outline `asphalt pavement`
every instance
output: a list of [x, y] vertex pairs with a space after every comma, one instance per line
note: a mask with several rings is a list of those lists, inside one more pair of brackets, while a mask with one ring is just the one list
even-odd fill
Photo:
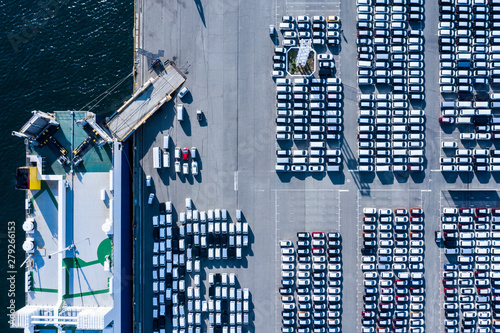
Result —
[[[136, 320], [144, 332], [150, 332], [152, 307], [151, 298], [151, 217], [158, 213], [158, 202], [171, 200], [177, 212], [183, 210], [185, 197], [191, 197], [198, 210], [227, 208], [233, 220], [237, 207], [242, 210], [252, 232], [250, 249], [241, 261], [217, 264], [217, 271], [236, 272], [241, 286], [250, 288], [254, 309], [252, 332], [279, 332], [281, 324], [281, 304], [278, 291], [280, 281], [279, 240], [288, 239], [295, 241], [297, 231], [341, 231], [343, 240], [343, 303], [342, 326], [344, 332], [359, 332], [362, 307], [362, 274], [359, 268], [361, 241], [360, 236], [362, 211], [364, 207], [389, 208], [423, 207], [425, 214], [425, 266], [426, 292], [425, 322], [427, 332], [439, 332], [442, 321], [440, 271], [444, 259], [434, 241], [434, 231], [439, 228], [440, 208], [451, 204], [445, 200], [450, 192], [456, 193], [473, 189], [496, 189], [495, 177], [479, 178], [472, 174], [449, 177], [439, 172], [440, 140], [444, 134], [438, 123], [440, 96], [438, 83], [439, 57], [437, 40], [438, 4], [427, 0], [425, 7], [425, 59], [426, 169], [419, 173], [360, 174], [357, 170], [357, 116], [356, 1], [336, 1], [274, 0], [236, 1], [166, 0], [137, 3], [139, 37], [136, 44], [139, 50], [136, 55], [138, 74], [136, 81], [139, 86], [154, 74], [147, 70], [149, 62], [156, 57], [174, 62], [187, 77], [185, 85], [191, 91], [181, 102], [178, 98], [162, 107], [135, 135], [136, 153], [135, 188], [137, 230], [136, 253], [139, 274], [136, 280]], [[278, 25], [282, 15], [341, 15], [343, 35], [341, 50], [336, 58], [337, 76], [341, 78], [344, 86], [344, 139], [341, 145], [344, 161], [341, 173], [321, 174], [278, 174], [274, 171], [276, 142], [275, 137], [275, 84], [271, 76], [273, 50], [275, 46], [269, 37], [268, 28], [270, 24]], [[198, 147], [200, 175], [179, 175], [173, 171], [173, 147]], [[152, 146], [162, 146], [164, 134], [171, 134], [171, 167], [157, 170], [152, 167]], [[175, 117], [175, 103], [183, 103], [188, 116], [181, 124]], [[150, 206], [147, 201], [150, 190], [155, 192], [157, 200]], [[153, 189], [145, 187], [145, 175], [152, 175]], [[201, 109], [205, 115], [202, 122], [196, 121], [196, 109]], [[214, 270], [213, 265], [203, 265], [207, 275]]]

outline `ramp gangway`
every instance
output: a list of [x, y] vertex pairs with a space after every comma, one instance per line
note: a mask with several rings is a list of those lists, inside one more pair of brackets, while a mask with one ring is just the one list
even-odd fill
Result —
[[171, 100], [171, 96], [174, 91], [179, 88], [186, 79], [183, 73], [178, 70], [174, 65], [170, 64], [166, 69], [155, 78], [151, 78], [118, 110], [111, 116], [107, 124], [108, 129], [114, 138], [119, 141], [124, 141], [153, 114], [166, 102]]

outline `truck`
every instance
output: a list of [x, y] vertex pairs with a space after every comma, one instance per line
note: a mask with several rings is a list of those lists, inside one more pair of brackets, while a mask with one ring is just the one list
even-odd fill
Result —
[[163, 152], [163, 167], [168, 168], [170, 167], [170, 156], [168, 151], [164, 151], [166, 152]]
[[159, 147], [153, 147], [153, 164], [154, 168], [158, 169], [161, 168], [161, 163], [162, 155]]

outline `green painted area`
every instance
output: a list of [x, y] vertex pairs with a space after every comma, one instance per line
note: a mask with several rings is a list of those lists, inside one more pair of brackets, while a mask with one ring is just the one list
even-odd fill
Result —
[[106, 256], [111, 256], [112, 248], [111, 239], [105, 238], [99, 245], [97, 249], [97, 260], [92, 260], [94, 261], [87, 262], [80, 258], [73, 258], [67, 257], [63, 259], [63, 267], [66, 267], [68, 269], [81, 268], [97, 264], [100, 264], [104, 266], [104, 262], [106, 261]]
[[[104, 265], [107, 256], [111, 259], [112, 247], [111, 239], [105, 238], [99, 245], [97, 249], [97, 260], [87, 262], [80, 258], [71, 258], [69, 257], [63, 258], [63, 267], [66, 267], [65, 272], [66, 288], [64, 296], [63, 294], [63, 299], [88, 296], [100, 294], [109, 293], [109, 289], [97, 290], [86, 292], [80, 293], [70, 294], [69, 290], [70, 280], [70, 274], [69, 270], [72, 269], [81, 268], [98, 264]], [[109, 280], [108, 283], [109, 286]]]
[[43, 288], [34, 287], [34, 275], [33, 271], [30, 271], [29, 274], [30, 274], [29, 279], [29, 290], [32, 291], [38, 292], [57, 293], [59, 289]]
[[[73, 160], [73, 150], [77, 148], [88, 136], [88, 135], [78, 123], [76, 122], [86, 117], [86, 111], [74, 111], [73, 114], [69, 111], [54, 112], [56, 121], [60, 123], [60, 129], [52, 135], [59, 143], [63, 147], [68, 151], [67, 158]], [[108, 172], [112, 166], [112, 150], [111, 145], [107, 144], [102, 147], [93, 146], [83, 156], [83, 160], [79, 165], [75, 167], [75, 172]], [[70, 166], [61, 166], [57, 160], [59, 155], [54, 153], [54, 151], [47, 146], [41, 147], [33, 147], [29, 153], [39, 155], [45, 157], [45, 164], [44, 173], [50, 175], [56, 174], [59, 175], [64, 175], [70, 170]]]
[[109, 293], [109, 289], [106, 289], [102, 290], [98, 290], [81, 293], [71, 294], [67, 294], [63, 296], [63, 299], [67, 299], [81, 297], [95, 295]]
[[31, 200], [32, 206], [33, 207], [34, 202], [39, 196], [45, 192], [47, 192], [57, 211], [58, 209], [58, 204], [57, 200], [51, 190], [46, 181], [41, 181], [41, 189], [36, 193], [33, 196], [30, 200]]
[[112, 166], [112, 149], [111, 145], [107, 144], [100, 148], [95, 146], [94, 146], [83, 156], [83, 160], [75, 169], [76, 172], [109, 172]]
[[57, 293], [58, 293], [58, 289], [42, 288], [36, 288], [34, 287], [30, 289], [33, 291], [38, 292]]
[[82, 268], [88, 266], [94, 265], [99, 263], [99, 260], [95, 260], [93, 261], [87, 262], [79, 258], [72, 258], [66, 257], [68, 258], [63, 258], [63, 267], [66, 267], [67, 269]]
[[54, 326], [41, 326], [35, 325], [35, 329], [39, 332], [42, 333], [56, 333], [58, 332], [58, 328]]
[[[82, 267], [84, 266], [77, 266], [71, 267], [64, 263], [65, 259], [69, 259], [70, 265], [76, 264], [80, 264], [80, 262], [85, 262], [82, 260], [78, 260], [72, 261], [72, 259], [79, 259], [77, 258], [65, 258], [62, 265], [66, 267], [65, 276], [66, 285], [65, 294], [63, 295], [63, 299], [67, 299], [79, 297], [89, 296], [93, 295], [109, 293], [109, 289], [100, 290], [96, 290], [87, 292], [80, 293], [70, 294], [69, 290], [70, 280], [69, 268], [73, 268]], [[92, 264], [96, 264], [100, 263], [96, 260], [86, 265], [88, 266], [89, 264], [94, 265]]]
[[112, 247], [111, 239], [109, 238], [105, 238], [99, 245], [97, 251], [97, 255], [99, 263], [104, 266], [104, 264], [106, 260], [106, 255], [110, 259], [111, 259]]

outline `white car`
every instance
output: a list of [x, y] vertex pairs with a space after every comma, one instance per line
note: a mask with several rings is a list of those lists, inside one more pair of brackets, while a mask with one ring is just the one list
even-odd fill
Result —
[[151, 177], [152, 176], [148, 175], [146, 177], [146, 186], [149, 187], [151, 186]]
[[287, 271], [294, 270], [295, 266], [294, 264], [282, 264], [282, 269], [283, 271]]
[[148, 204], [149, 204], [151, 205], [155, 196], [154, 193], [150, 193], [148, 199]]
[[333, 60], [333, 55], [331, 54], [319, 54], [318, 57], [319, 60]]
[[376, 210], [375, 208], [364, 208], [363, 211], [364, 214], [369, 215], [375, 215], [377, 211]]
[[183, 163], [183, 173], [184, 175], [188, 175], [189, 173], [189, 168], [188, 163]]
[[176, 173], [180, 173], [181, 172], [180, 161], [176, 161], [175, 164], [175, 171]]
[[163, 155], [163, 165], [165, 168], [169, 168], [170, 166], [170, 153], [168, 152], [164, 152]]
[[362, 264], [361, 267], [362, 270], [365, 271], [374, 271], [375, 269], [375, 265], [373, 264]]
[[272, 70], [272, 75], [274, 78], [278, 78], [283, 77], [285, 76], [285, 72], [283, 71], [278, 71], [274, 70], [273, 72]]
[[284, 241], [280, 241], [280, 247], [282, 248], [286, 247], [290, 247], [294, 245], [293, 244], [291, 241], [287, 240], [282, 240]]
[[196, 161], [192, 161], [191, 169], [191, 173], [195, 176], [198, 175], [198, 163]]
[[195, 147], [191, 147], [190, 151], [191, 155], [192, 160], [193, 159], [196, 159], [197, 157], [197, 148]]
[[183, 120], [183, 116], [184, 108], [183, 104], [178, 104], [176, 107], [177, 114], [177, 118], [180, 122], [181, 121]]
[[183, 98], [189, 91], [187, 87], [184, 87], [179, 93], [179, 95], [178, 93], [179, 98]]
[[310, 21], [308, 16], [298, 16], [297, 18], [297, 22], [300, 22], [309, 23]]

